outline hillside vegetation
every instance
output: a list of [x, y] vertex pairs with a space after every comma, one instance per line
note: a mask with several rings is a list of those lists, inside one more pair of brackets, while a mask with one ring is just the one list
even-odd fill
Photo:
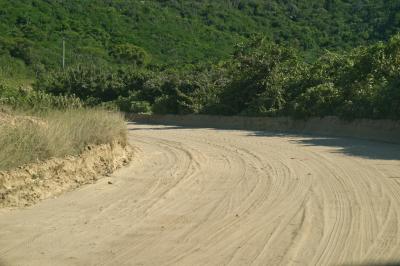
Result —
[[[34, 84], [29, 97], [77, 98], [86, 106], [100, 106], [134, 113], [194, 113], [259, 116], [290, 116], [298, 118], [333, 115], [348, 118], [400, 119], [400, 36], [396, 35], [400, 28], [400, 2], [392, 0], [331, 0], [319, 1], [299, 0], [243, 1], [239, 0], [199, 1], [141, 1], [123, 0], [53, 1], [37, 0], [27, 1], [17, 0], [12, 2], [0, 0], [0, 75], [3, 79], [3, 89], [0, 88], [0, 100], [10, 102], [26, 94], [24, 90], [16, 89], [15, 79]], [[61, 69], [62, 39], [66, 41], [66, 69]]]
[[400, 2], [395, 0], [358, 0], [354, 1], [340, 0], [253, 0], [249, 1], [237, 0], [203, 0], [199, 1], [159, 0], [144, 1], [130, 0], [56, 0], [52, 1], [40, 0], [0, 0], [0, 62], [6, 63], [13, 59], [21, 60], [12, 64], [16, 67], [25, 64], [35, 71], [61, 66], [62, 38], [66, 40], [68, 65], [91, 61], [97, 64], [120, 64], [121, 51], [128, 60], [130, 51], [140, 49], [156, 64], [174, 64], [203, 62], [210, 60], [214, 61], [226, 58], [233, 50], [233, 45], [248, 38], [253, 34], [263, 34], [271, 41], [281, 44], [287, 44], [304, 52], [309, 57], [314, 58], [325, 49], [336, 50], [348, 49], [360, 45], [371, 44], [380, 40], [386, 40], [400, 29]]

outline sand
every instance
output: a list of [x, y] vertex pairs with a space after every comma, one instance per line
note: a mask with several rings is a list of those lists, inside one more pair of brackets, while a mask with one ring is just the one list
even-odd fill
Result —
[[204, 129], [193, 129], [181, 127], [131, 124], [129, 136], [131, 145], [137, 147], [134, 160], [129, 166], [94, 184], [85, 186], [54, 199], [49, 199], [29, 208], [0, 210], [0, 265], [253, 265], [331, 265], [400, 262], [400, 145], [352, 139], [294, 135], [249, 131]]

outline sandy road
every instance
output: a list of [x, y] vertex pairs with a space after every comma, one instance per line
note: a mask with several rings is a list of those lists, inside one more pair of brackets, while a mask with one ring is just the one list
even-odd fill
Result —
[[0, 265], [336, 265], [356, 263], [400, 261], [400, 145], [354, 140], [281, 135], [247, 131], [178, 128], [164, 126], [130, 125], [130, 140], [138, 149], [135, 160], [132, 165], [94, 184], [26, 209], [0, 211]]

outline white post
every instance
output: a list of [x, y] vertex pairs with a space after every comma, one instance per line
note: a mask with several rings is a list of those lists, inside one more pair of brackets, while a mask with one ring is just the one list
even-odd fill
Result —
[[65, 40], [63, 37], [63, 50], [62, 63], [62, 67], [64, 70], [65, 66]]

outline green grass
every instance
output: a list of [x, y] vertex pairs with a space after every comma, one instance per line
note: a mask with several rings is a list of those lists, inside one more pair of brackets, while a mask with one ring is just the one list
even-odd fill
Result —
[[89, 145], [97, 145], [118, 142], [123, 145], [127, 145], [127, 134], [125, 122], [123, 116], [119, 113], [96, 109], [75, 109], [63, 111], [52, 111], [42, 114], [37, 117], [20, 116], [11, 123], [0, 122], [0, 170], [9, 170], [30, 163], [45, 160], [54, 157], [62, 157], [68, 155], [76, 155], [80, 153]]

